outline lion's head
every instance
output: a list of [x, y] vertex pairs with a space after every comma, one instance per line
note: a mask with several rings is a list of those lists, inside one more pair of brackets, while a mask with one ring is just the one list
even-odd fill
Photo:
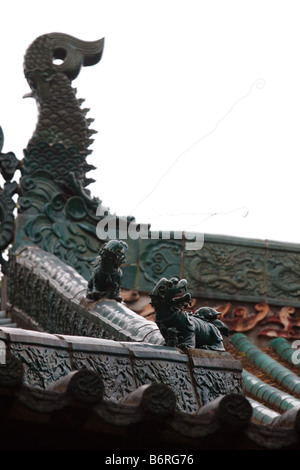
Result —
[[128, 250], [128, 246], [126, 242], [119, 240], [110, 240], [102, 246], [99, 252], [100, 257], [103, 261], [111, 263], [113, 266], [118, 267], [125, 262], [127, 250]]
[[150, 294], [151, 301], [151, 305], [155, 307], [163, 306], [170, 308], [176, 308], [187, 307], [191, 300], [191, 295], [187, 291], [187, 281], [184, 279], [179, 280], [177, 277], [173, 277], [170, 279], [162, 278], [156, 285]]

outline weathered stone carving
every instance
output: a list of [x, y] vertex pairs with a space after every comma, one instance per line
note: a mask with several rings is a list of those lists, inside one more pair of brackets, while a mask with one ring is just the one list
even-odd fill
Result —
[[159, 360], [151, 360], [139, 359], [134, 361], [134, 370], [138, 386], [150, 383], [163, 383], [169, 386], [174, 391], [176, 398], [176, 403], [177, 409], [185, 412], [192, 413], [196, 411], [198, 406], [197, 401], [192, 382], [187, 366], [183, 363], [173, 361]]
[[0, 261], [2, 273], [5, 274], [7, 266], [7, 261], [4, 259], [2, 254], [13, 241], [15, 228], [15, 219], [14, 212], [16, 205], [12, 197], [19, 191], [17, 182], [11, 181], [13, 178], [16, 170], [21, 167], [21, 162], [16, 158], [14, 153], [10, 152], [6, 154], [2, 152], [4, 141], [4, 136], [1, 126], [0, 128], [0, 172], [5, 181], [3, 188], [0, 187]]
[[102, 246], [99, 252], [99, 255], [94, 264], [92, 275], [88, 283], [87, 294], [87, 298], [95, 301], [104, 298], [113, 299], [121, 302], [122, 298], [120, 294], [122, 274], [122, 271], [120, 267], [125, 261], [128, 246], [125, 241], [114, 240], [110, 240]]
[[[89, 272], [90, 263], [95, 257], [102, 242], [96, 237], [96, 226], [99, 221], [96, 211], [101, 201], [97, 198], [92, 198], [86, 186], [95, 180], [86, 177], [86, 173], [96, 168], [85, 161], [91, 152], [88, 148], [93, 141], [91, 137], [96, 131], [90, 129], [91, 119], [85, 118], [88, 110], [81, 107], [84, 100], [76, 99], [76, 91], [72, 86], [72, 80], [77, 77], [82, 66], [90, 66], [100, 62], [105, 40], [91, 41], [83, 41], [63, 33], [52, 33], [39, 36], [27, 49], [24, 59], [24, 72], [32, 92], [27, 96], [32, 96], [37, 102], [39, 114], [36, 128], [25, 150], [20, 182], [19, 197], [19, 213], [17, 221], [16, 243], [33, 243], [52, 253], [73, 267], [87, 279]], [[61, 64], [57, 64], [54, 59], [61, 59]]]
[[201, 308], [193, 313], [187, 312], [186, 309], [191, 299], [191, 295], [187, 291], [187, 282], [185, 279], [179, 280], [176, 278], [167, 279], [163, 277], [156, 285], [150, 294], [151, 302], [155, 309], [155, 321], [165, 339], [167, 344], [169, 344], [171, 334], [172, 345], [174, 345], [174, 329], [176, 329], [178, 338], [177, 342], [179, 347], [212, 349], [224, 351], [222, 333], [228, 335], [228, 328], [224, 323], [217, 319], [219, 312], [209, 307]]
[[182, 246], [180, 242], [168, 240], [156, 240], [158, 241], [149, 243], [141, 254], [140, 265], [140, 269], [146, 281], [149, 281], [153, 284], [158, 282], [162, 276], [166, 277], [170, 276], [170, 273], [175, 273], [175, 275], [179, 275], [180, 271], [180, 255]]
[[94, 404], [102, 401], [104, 394], [104, 384], [101, 375], [93, 371], [85, 368], [84, 368], [71, 372], [49, 387], [49, 389], [62, 393], [67, 393], [80, 402], [86, 404]]
[[24, 383], [39, 388], [44, 389], [61, 378], [69, 373], [71, 369], [68, 352], [63, 350], [39, 347], [37, 346], [27, 346], [20, 343], [15, 343], [11, 345], [12, 353], [24, 363]]
[[187, 251], [183, 252], [182, 273], [183, 277], [188, 280], [193, 296], [229, 300], [233, 298], [248, 302], [249, 301], [255, 303], [266, 302], [271, 305], [282, 305], [282, 300], [288, 305], [300, 306], [299, 299], [300, 287], [299, 278], [300, 272], [299, 268], [300, 256], [299, 246], [287, 243], [241, 239], [234, 237], [228, 237], [208, 236], [206, 242], [200, 251]]
[[[32, 92], [29, 96], [34, 97], [37, 101], [39, 112], [39, 117], [35, 131], [29, 143], [29, 147], [43, 142], [48, 144], [49, 152], [54, 144], [60, 143], [66, 149], [73, 147], [80, 153], [86, 154], [87, 148], [91, 143], [90, 137], [96, 131], [89, 131], [89, 123], [86, 119], [87, 110], [81, 108], [82, 100], [78, 100], [75, 95], [76, 91], [69, 85], [78, 75], [82, 66], [90, 66], [99, 62], [103, 53], [104, 39], [90, 42], [80, 40], [72, 36], [61, 33], [50, 33], [38, 37], [27, 49], [24, 59], [24, 73]], [[85, 170], [90, 168], [82, 162], [81, 168], [83, 179]], [[55, 59], [61, 59], [61, 64], [55, 63]], [[73, 159], [72, 170], [77, 165]]]
[[1, 174], [5, 180], [6, 181], [11, 181], [14, 176], [15, 172], [17, 169], [21, 169], [23, 163], [18, 160], [13, 152], [3, 153], [2, 154], [2, 150], [4, 142], [4, 137], [3, 132], [1, 126], [0, 129], [0, 170]]
[[15, 203], [13, 199], [13, 195], [17, 192], [17, 182], [6, 182], [3, 188], [0, 188], [0, 261], [2, 273], [5, 274], [7, 267], [7, 261], [4, 259], [2, 254], [8, 247], [13, 241], [14, 236], [15, 220], [14, 215]]
[[194, 376], [198, 391], [201, 399], [202, 405], [206, 404], [221, 395], [226, 395], [229, 393], [241, 393], [241, 390], [243, 390], [243, 384], [241, 374], [237, 372], [228, 371], [224, 370], [212, 369], [201, 367], [194, 367]]
[[63, 186], [71, 197], [67, 197], [63, 192], [62, 184], [54, 180], [53, 174], [44, 170], [38, 170], [31, 176], [24, 175], [21, 180], [21, 196], [19, 200], [19, 212], [17, 237], [16, 241], [29, 240], [43, 249], [54, 254], [67, 263], [72, 266], [86, 278], [89, 276], [90, 264], [95, 257], [99, 248], [100, 241], [96, 236], [95, 229], [98, 219], [95, 214], [98, 203], [97, 199], [91, 199], [88, 195], [83, 193], [78, 181], [72, 173], [68, 174], [69, 184]]
[[185, 253], [184, 266], [184, 275], [189, 281], [190, 289], [196, 292], [201, 291], [208, 293], [218, 293], [219, 297], [222, 295], [250, 295], [254, 297], [264, 296], [264, 280], [265, 271], [264, 256], [264, 249], [259, 247], [239, 246], [222, 243], [205, 243], [202, 249], [198, 252], [189, 251]]
[[268, 264], [270, 275], [268, 286], [268, 296], [271, 298], [288, 298], [295, 301], [298, 301], [300, 294], [300, 284], [299, 280], [300, 276], [300, 271], [299, 267], [300, 259], [300, 252], [278, 251], [274, 250], [268, 257]]
[[116, 402], [135, 389], [135, 383], [131, 365], [129, 358], [103, 354], [94, 354], [75, 351], [72, 356], [74, 365], [77, 369], [85, 367], [96, 372], [101, 376], [105, 386], [105, 398]]

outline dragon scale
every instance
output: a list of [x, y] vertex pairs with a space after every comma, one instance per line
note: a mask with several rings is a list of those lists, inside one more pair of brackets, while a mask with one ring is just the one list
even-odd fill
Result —
[[[32, 92], [27, 95], [35, 98], [38, 109], [38, 121], [25, 153], [25, 172], [34, 165], [34, 157], [37, 152], [32, 149], [42, 147], [45, 152], [45, 147], [63, 149], [67, 154], [71, 152], [70, 161], [74, 161], [73, 169], [67, 164], [67, 172], [75, 171], [77, 178], [82, 180], [84, 187], [92, 181], [85, 178], [85, 173], [95, 168], [86, 163], [86, 158], [91, 152], [88, 148], [93, 141], [90, 137], [96, 132], [88, 127], [93, 120], [86, 118], [87, 109], [82, 109], [81, 105], [84, 100], [76, 99], [76, 90], [72, 86], [72, 80], [77, 77], [82, 66], [94, 65], [101, 59], [104, 43], [103, 39], [92, 42], [82, 41], [62, 33], [50, 33], [38, 37], [27, 49], [24, 59], [24, 73]], [[48, 148], [47, 153], [48, 161], [57, 157], [57, 152], [51, 152]], [[56, 64], [53, 59], [62, 59], [62, 64]], [[77, 159], [72, 157], [77, 153]]]
[[[24, 151], [24, 159], [16, 164], [20, 165], [21, 176], [18, 188], [18, 217], [16, 223], [16, 240], [15, 247], [23, 243], [36, 245], [45, 251], [55, 254], [61, 260], [72, 266], [85, 277], [89, 276], [91, 262], [97, 255], [101, 243], [96, 234], [95, 228], [99, 218], [95, 213], [101, 200], [91, 196], [90, 191], [86, 188], [93, 180], [86, 177], [86, 173], [96, 167], [87, 163], [86, 159], [91, 152], [88, 148], [92, 141], [91, 136], [96, 132], [88, 128], [92, 120], [86, 118], [87, 110], [81, 108], [83, 100], [76, 99], [76, 91], [72, 86], [72, 82], [78, 75], [82, 67], [91, 66], [99, 62], [103, 53], [104, 39], [92, 42], [82, 41], [64, 33], [50, 33], [38, 37], [28, 48], [24, 57], [24, 73], [32, 92], [28, 95], [36, 100], [38, 111], [38, 120], [34, 131]], [[5, 171], [10, 173], [6, 164]], [[61, 59], [60, 64], [54, 59]]]

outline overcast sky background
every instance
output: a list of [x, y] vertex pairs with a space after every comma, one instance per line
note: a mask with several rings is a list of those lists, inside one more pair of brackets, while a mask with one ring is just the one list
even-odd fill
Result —
[[97, 131], [88, 162], [98, 167], [88, 175], [97, 181], [88, 188], [116, 215], [133, 215], [139, 223], [150, 223], [154, 230], [185, 230], [300, 243], [299, 203], [300, 155], [300, 1], [235, 0], [87, 0], [11, 1], [1, 5], [0, 47], [1, 51], [0, 123], [5, 137], [3, 152], [13, 151], [19, 159], [23, 158], [23, 151], [34, 130], [37, 119], [37, 108], [34, 100], [21, 98], [30, 90], [23, 73], [23, 57], [28, 46], [40, 35], [52, 32], [63, 32], [84, 40], [91, 41], [105, 37], [104, 53], [100, 63], [83, 69], [73, 84], [78, 90], [77, 97], [86, 99], [84, 106], [92, 109], [87, 116], [95, 119], [92, 127]]

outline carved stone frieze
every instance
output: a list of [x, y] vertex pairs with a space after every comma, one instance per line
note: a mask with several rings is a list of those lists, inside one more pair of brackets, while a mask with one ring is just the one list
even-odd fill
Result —
[[220, 353], [215, 353], [217, 352], [194, 349], [189, 350], [189, 355], [192, 365], [192, 373], [196, 388], [200, 398], [201, 407], [221, 395], [226, 395], [232, 393], [244, 394], [244, 389], [242, 377], [242, 367], [240, 362], [232, 357], [228, 352]]
[[211, 370], [207, 368], [201, 367], [196, 367], [193, 371], [197, 389], [201, 400], [201, 405], [204, 405], [221, 395], [226, 395], [230, 393], [240, 393], [243, 389], [243, 384], [241, 374], [237, 372], [231, 372], [223, 370]]
[[24, 365], [24, 383], [33, 387], [44, 389], [60, 379], [71, 371], [71, 366], [68, 351], [61, 349], [52, 348], [32, 345], [28, 346], [20, 343], [13, 343], [10, 345], [12, 354], [21, 360]]
[[89, 354], [82, 352], [74, 352], [72, 356], [74, 367], [77, 369], [84, 367], [91, 369], [100, 374], [103, 380], [105, 388], [105, 398], [113, 401], [117, 401], [124, 397], [136, 388], [131, 364], [128, 357], [117, 356], [113, 356], [102, 354]]
[[219, 298], [222, 294], [231, 296], [238, 295], [260, 297], [265, 294], [265, 285], [264, 281], [265, 277], [264, 250], [258, 247], [240, 246], [230, 245], [219, 243], [204, 243], [203, 248], [198, 252], [191, 251], [185, 253], [183, 268], [183, 276], [188, 279], [191, 290], [208, 294], [218, 293]]
[[223, 237], [223, 241], [220, 237], [211, 235], [206, 237], [202, 250], [196, 251], [183, 251], [182, 273], [183, 277], [188, 280], [190, 288], [194, 296], [219, 299], [221, 298], [229, 300], [233, 298], [244, 301], [259, 302], [267, 302], [271, 304], [280, 304], [300, 306], [300, 292], [299, 271], [300, 253], [299, 246], [291, 244], [249, 240], [230, 237]]
[[145, 244], [145, 247], [141, 255], [140, 264], [140, 269], [144, 277], [144, 282], [149, 283], [149, 290], [151, 290], [154, 284], [158, 282], [161, 277], [165, 277], [180, 276], [180, 265], [181, 243], [179, 242], [168, 240], [158, 240], [157, 242], [153, 241]]
[[151, 383], [163, 383], [169, 386], [175, 394], [176, 398], [177, 408], [182, 411], [190, 413], [195, 412], [198, 407], [197, 399], [193, 388], [192, 381], [187, 364], [160, 360], [152, 361], [141, 359], [139, 359], [134, 361], [134, 370], [138, 386]]
[[299, 301], [300, 295], [300, 252], [291, 252], [272, 250], [274, 251], [268, 253], [268, 268], [269, 276], [267, 289], [269, 298], [287, 298]]

